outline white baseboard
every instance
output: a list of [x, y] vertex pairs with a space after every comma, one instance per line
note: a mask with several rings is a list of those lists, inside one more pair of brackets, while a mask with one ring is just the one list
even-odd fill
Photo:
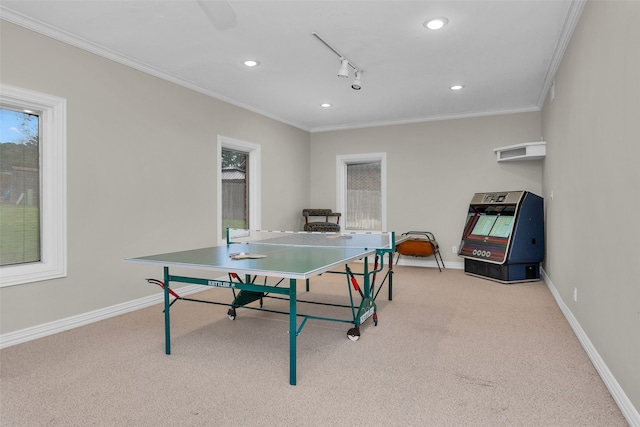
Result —
[[542, 267], [541, 270], [541, 275], [555, 299], [558, 305], [599, 374], [625, 418], [631, 427], [640, 427], [640, 414], [629, 399], [605, 363], [581, 326], [569, 308], [564, 302], [560, 296], [555, 286]]
[[[429, 259], [426, 259], [418, 257], [401, 256], [395, 265], [406, 266], [426, 267], [431, 268], [439, 268], [436, 262], [433, 258]], [[464, 262], [447, 262], [444, 264], [446, 268], [457, 269], [464, 269]]]
[[[163, 292], [154, 295], [81, 314], [4, 334], [0, 335], [0, 349], [8, 347], [51, 335], [130, 312], [163, 302]], [[208, 288], [197, 285], [188, 285], [183, 287], [178, 288], [179, 294], [184, 296], [205, 290]]]

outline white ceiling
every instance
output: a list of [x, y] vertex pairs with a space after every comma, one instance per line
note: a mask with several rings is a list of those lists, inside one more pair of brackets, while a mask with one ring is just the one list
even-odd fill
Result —
[[[194, 0], [160, 1], [147, 0], [125, 1], [2, 0], [0, 8], [2, 18], [157, 76], [312, 132], [366, 126], [539, 110], [544, 101], [554, 74], [583, 6], [584, 0], [418, 1], [198, 1]], [[362, 71], [362, 90], [352, 90], [353, 68], [349, 78], [338, 77], [339, 56], [313, 36], [314, 31]], [[422, 26], [426, 19], [445, 16], [450, 23], [436, 33]], [[261, 64], [249, 69], [241, 63], [246, 59], [257, 59]], [[448, 88], [453, 84], [463, 84], [465, 89], [455, 92]], [[331, 102], [332, 108], [319, 107], [322, 102]]]

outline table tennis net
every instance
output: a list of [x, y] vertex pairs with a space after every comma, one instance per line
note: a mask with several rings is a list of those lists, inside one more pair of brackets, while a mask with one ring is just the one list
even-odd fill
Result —
[[238, 229], [228, 229], [227, 234], [227, 239], [228, 243], [246, 243], [270, 245], [308, 246], [319, 247], [341, 247], [379, 249], [388, 249], [393, 247], [394, 236], [393, 233], [383, 232], [347, 232], [341, 233], [273, 231]]

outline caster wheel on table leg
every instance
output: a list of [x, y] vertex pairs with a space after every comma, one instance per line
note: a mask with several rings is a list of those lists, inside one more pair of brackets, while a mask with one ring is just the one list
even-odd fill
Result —
[[360, 336], [360, 333], [359, 328], [356, 327], [349, 330], [347, 333], [348, 338], [352, 341], [356, 341], [359, 340]]

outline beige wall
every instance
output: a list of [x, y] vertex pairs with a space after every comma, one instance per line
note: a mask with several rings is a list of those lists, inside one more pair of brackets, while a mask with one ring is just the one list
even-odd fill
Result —
[[308, 163], [299, 160], [309, 158], [309, 134], [305, 132], [121, 65], [3, 21], [1, 28], [1, 83], [67, 98], [68, 168], [68, 276], [63, 279], [0, 288], [0, 332], [5, 333], [110, 306], [157, 292], [157, 288], [144, 283], [144, 277], [161, 275], [161, 271], [124, 263], [126, 257], [216, 244], [218, 226], [216, 222], [216, 154], [217, 134], [259, 144], [262, 148], [262, 227], [287, 230], [297, 224], [300, 210], [308, 204]]
[[460, 264], [463, 260], [452, 252], [452, 246], [459, 246], [468, 207], [474, 192], [525, 190], [541, 195], [542, 161], [506, 162], [498, 163], [493, 148], [540, 140], [541, 134], [540, 114], [535, 112], [486, 117], [471, 118], [318, 133], [311, 134], [311, 202], [314, 207], [336, 207], [336, 155], [386, 152], [387, 157], [388, 231], [399, 233], [414, 230], [432, 231], [441, 246], [444, 262]]
[[[544, 269], [588, 337], [635, 407], [640, 409], [640, 279], [636, 270], [640, 260], [638, 245], [640, 238], [640, 166], [640, 48], [640, 2], [587, 2], [555, 79], [555, 100], [548, 99], [543, 111], [543, 128], [547, 144], [547, 157], [544, 164], [543, 185], [545, 195], [554, 194], [553, 200], [546, 198], [547, 254]], [[573, 301], [574, 287], [578, 293], [578, 302]]]

